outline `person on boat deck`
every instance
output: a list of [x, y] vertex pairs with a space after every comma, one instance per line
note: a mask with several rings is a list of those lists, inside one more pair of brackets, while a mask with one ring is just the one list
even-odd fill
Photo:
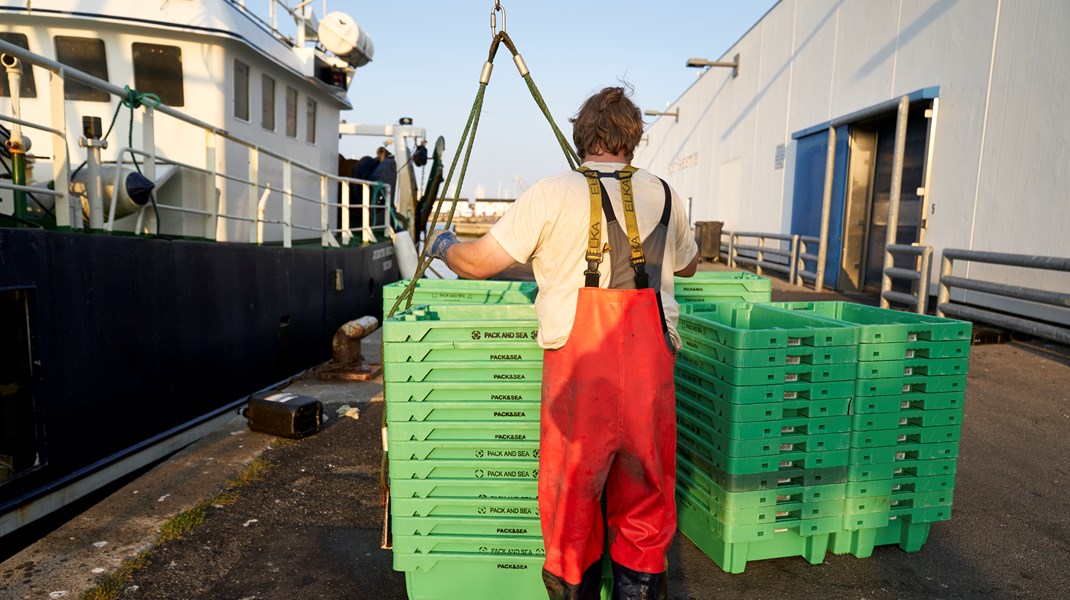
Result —
[[531, 260], [539, 291], [535, 304], [539, 324], [538, 341], [544, 352], [538, 499], [546, 552], [543, 579], [552, 599], [599, 598], [604, 543], [602, 500], [604, 492], [609, 551], [615, 580], [613, 598], [666, 598], [666, 554], [676, 530], [675, 483], [675, 400], [673, 368], [680, 342], [676, 330], [679, 308], [674, 296], [673, 276], [693, 276], [698, 262], [698, 250], [679, 196], [660, 178], [628, 164], [644, 130], [641, 113], [622, 87], [608, 87], [588, 98], [572, 120], [577, 151], [584, 162], [581, 168], [539, 181], [519, 197], [490, 232], [474, 242], [459, 242], [451, 231], [436, 230], [427, 240], [430, 255], [441, 259], [462, 278], [487, 279], [512, 265]]

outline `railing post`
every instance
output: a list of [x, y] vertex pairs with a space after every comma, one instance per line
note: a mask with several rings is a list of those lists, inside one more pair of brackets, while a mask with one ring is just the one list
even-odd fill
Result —
[[926, 246], [921, 256], [921, 265], [919, 269], [921, 276], [918, 283], [918, 293], [919, 301], [917, 307], [917, 314], [925, 314], [927, 309], [928, 293], [930, 283], [932, 248]]
[[[217, 196], [215, 188], [217, 169], [216, 137], [213, 131], [206, 131], [205, 147], [206, 153], [206, 168], [209, 172], [204, 184], [205, 206], [205, 211], [211, 214], [206, 219], [204, 232], [206, 239], [215, 240], [219, 238], [217, 225], [219, 210], [219, 205], [224, 199], [226, 186], [224, 186], [221, 194]], [[229, 238], [225, 234], [224, 239]]]
[[949, 302], [950, 296], [949, 286], [945, 283], [945, 278], [951, 276], [953, 271], [953, 261], [945, 253], [942, 257], [941, 272], [937, 302], [935, 313], [937, 317], [944, 317], [941, 307]]
[[[331, 234], [329, 230], [329, 213], [328, 190], [329, 183], [326, 175], [320, 175], [320, 182], [321, 224], [321, 247], [330, 247], [330, 242]], [[299, 25], [303, 28], [303, 24]]]
[[759, 276], [763, 274], [762, 264], [761, 264], [764, 260], [764, 253], [762, 249], [764, 248], [766, 238], [763, 236], [758, 236], [758, 249], [756, 253], [756, 272]]
[[800, 235], [793, 233], [791, 241], [791, 255], [789, 259], [790, 263], [789, 282], [792, 285], [797, 285], [799, 248], [800, 240]]
[[50, 100], [52, 125], [64, 133], [62, 137], [52, 136], [54, 189], [61, 194], [55, 201], [55, 214], [58, 228], [82, 230], [81, 206], [78, 202], [77, 211], [71, 201], [69, 181], [70, 160], [67, 147], [66, 108], [64, 92], [63, 69], [51, 74], [50, 80]]
[[731, 232], [729, 236], [729, 252], [728, 257], [729, 261], [729, 267], [735, 268], [735, 246], [736, 236], [735, 232]]
[[828, 145], [826, 157], [826, 166], [823, 192], [818, 254], [816, 269], [815, 291], [822, 292], [824, 287], [825, 265], [827, 254], [827, 244], [831, 204], [832, 187], [834, 174], [835, 160], [835, 148], [837, 136], [835, 127], [830, 126], [828, 133]]
[[371, 192], [369, 184], [365, 183], [362, 187], [362, 240], [364, 244], [373, 242], [374, 237], [370, 228], [371, 224], [370, 218], [371, 214], [370, 204], [371, 200]]
[[262, 243], [262, 218], [260, 214], [259, 171], [259, 153], [257, 147], [249, 147], [248, 164], [248, 172], [249, 186], [248, 193], [251, 216], [254, 220], [250, 226], [249, 239], [250, 243]]
[[291, 161], [287, 160], [283, 162], [283, 222], [284, 226], [283, 235], [283, 244], [285, 248], [292, 248], [292, 242], [292, 165]]
[[145, 103], [143, 115], [143, 141], [142, 146], [147, 154], [144, 161], [143, 170], [143, 175], [148, 179], [154, 183], [156, 182], [156, 166], [157, 158], [155, 142], [154, 121], [154, 107]]
[[341, 197], [342, 211], [340, 221], [341, 237], [343, 246], [347, 246], [351, 243], [352, 235], [350, 228], [350, 183], [345, 182], [342, 184]]
[[890, 304], [883, 296], [883, 292], [891, 290], [891, 277], [887, 274], [887, 270], [894, 267], [894, 257], [888, 247], [897, 243], [897, 235], [905, 150], [907, 124], [909, 113], [909, 100], [908, 96], [902, 96], [898, 107], [893, 158], [891, 188], [890, 193], [886, 234], [886, 242], [884, 254], [884, 270], [881, 288], [882, 295], [880, 303], [881, 308], [889, 308]]

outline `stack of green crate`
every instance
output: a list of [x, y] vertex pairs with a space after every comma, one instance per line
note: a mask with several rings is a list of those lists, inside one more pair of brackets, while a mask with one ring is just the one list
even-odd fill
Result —
[[855, 398], [852, 404], [852, 431], [848, 485], [844, 509], [844, 530], [833, 537], [832, 550], [837, 554], [850, 553], [860, 558], [869, 557], [875, 545], [898, 544], [907, 552], [919, 551], [927, 538], [931, 523], [950, 519], [964, 401], [971, 334], [971, 323], [841, 302], [813, 303], [778, 303], [773, 306], [820, 316], [855, 325], [859, 329], [858, 364]]
[[674, 284], [674, 296], [680, 304], [691, 303], [753, 302], [755, 303], [770, 302], [772, 285], [770, 279], [755, 274], [744, 272], [710, 271], [701, 271], [688, 278], [676, 277]]
[[[398, 309], [399, 312], [411, 306], [426, 305], [455, 304], [532, 304], [537, 294], [537, 286], [534, 282], [520, 281], [485, 281], [454, 279], [420, 279], [414, 287], [411, 302], [402, 302]], [[397, 299], [405, 290], [411, 280], [406, 279], [383, 286], [383, 305], [384, 313], [389, 313]]]
[[831, 534], [841, 529], [849, 456], [851, 418], [848, 411], [855, 384], [857, 329], [847, 324], [775, 310], [760, 304], [684, 304], [678, 328], [684, 345], [677, 356], [676, 376], [678, 432], [677, 456], [678, 468], [677, 495], [680, 530], [727, 572], [741, 573], [750, 560], [802, 555], [813, 564], [823, 561]]
[[517, 598], [545, 598], [541, 574], [544, 553], [537, 504], [539, 413], [541, 390], [542, 352], [536, 344], [537, 323], [533, 305], [440, 304], [416, 307], [387, 320], [384, 325], [384, 372], [394, 558], [394, 569], [405, 571], [409, 599], [498, 598], [504, 589]]

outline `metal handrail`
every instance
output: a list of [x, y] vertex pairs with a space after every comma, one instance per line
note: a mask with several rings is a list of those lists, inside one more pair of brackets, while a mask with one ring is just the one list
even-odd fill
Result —
[[[908, 305], [918, 314], [925, 314], [927, 305], [931, 265], [932, 248], [928, 246], [891, 244], [886, 246], [886, 252], [894, 257], [900, 255], [917, 257], [916, 262], [916, 269], [910, 269], [887, 266], [883, 269], [882, 287], [880, 295], [880, 307], [885, 308], [890, 308], [890, 302]], [[893, 279], [906, 279], [914, 282], [912, 286], [913, 293], [908, 294], [891, 290]]]
[[799, 235], [799, 248], [797, 254], [796, 279], [792, 283], [795, 285], [802, 285], [807, 282], [812, 282], [815, 286], [819, 275], [816, 266], [814, 271], [810, 271], [806, 269], [806, 262], [810, 261], [816, 264], [819, 259], [819, 254], [813, 254], [808, 252], [808, 245], [813, 244], [820, 244], [820, 236], [811, 236]]
[[[737, 263], [754, 266], [757, 274], [762, 275], [765, 269], [786, 275], [789, 282], [794, 283], [796, 276], [798, 249], [798, 235], [761, 232], [729, 232], [729, 245], [728, 262], [729, 266], [734, 268]], [[788, 241], [789, 245], [788, 249], [766, 246], [766, 240]], [[757, 238], [758, 245], [743, 245], [738, 243], [738, 238]], [[787, 258], [786, 263], [765, 261], [765, 254]], [[754, 251], [755, 257], [740, 256], [739, 249]]]
[[1070, 327], [1055, 325], [951, 302], [950, 291], [953, 287], [1054, 306], [1061, 309], [1070, 309], [1070, 293], [1042, 290], [953, 276], [954, 260], [1066, 272], [1070, 272], [1070, 258], [989, 252], [960, 249], [945, 249], [942, 258], [940, 285], [935, 315], [942, 317], [946, 315], [990, 323], [994, 325], [1063, 343], [1070, 344]]
[[[195, 167], [187, 164], [171, 163], [222, 179], [250, 184], [250, 191], [264, 188], [260, 183], [215, 171], [215, 138], [232, 142], [248, 149], [251, 159], [258, 161], [260, 154], [278, 160], [284, 164], [284, 187], [278, 191], [284, 195], [284, 246], [291, 247], [293, 223], [289, 217], [292, 198], [306, 199], [293, 194], [291, 169], [295, 167], [305, 173], [320, 178], [321, 182], [369, 183], [359, 180], [338, 176], [272, 151], [222, 129], [209, 124], [161, 103], [156, 106], [143, 105], [143, 128], [147, 152], [130, 150], [146, 157], [146, 176], [153, 180], [157, 159], [154, 142], [154, 112], [159, 112], [206, 132], [206, 167]], [[127, 97], [126, 90], [106, 81], [37, 54], [0, 39], [0, 53], [12, 55], [25, 63], [49, 70], [53, 74], [51, 90], [53, 114], [60, 113], [63, 124], [67, 121], [66, 104], [62, 91], [64, 80], [70, 79], [122, 99]], [[81, 228], [80, 205], [76, 210], [68, 194], [60, 190], [66, 190], [69, 179], [69, 165], [65, 136], [62, 144], [54, 144], [54, 165], [56, 189], [61, 192], [57, 197], [56, 207], [57, 215], [72, 215], [68, 224], [66, 219], [58, 219], [60, 225], [68, 225], [77, 229]], [[336, 246], [337, 242], [324, 222], [320, 225], [322, 246]], [[341, 206], [323, 197], [318, 201], [310, 200], [320, 205], [324, 214], [332, 206]], [[63, 132], [30, 123], [26, 125], [47, 131], [58, 136], [64, 136]], [[374, 235], [369, 236], [371, 229], [364, 227], [364, 241], [374, 241]], [[135, 233], [141, 234], [140, 224], [145, 214], [143, 208]], [[364, 208], [367, 214], [368, 206], [349, 204], [346, 208]], [[206, 231], [205, 239], [217, 239]], [[258, 170], [251, 167], [249, 171], [254, 173]], [[182, 212], [191, 212], [197, 209], [187, 209]], [[100, 188], [91, 184], [92, 189]]]

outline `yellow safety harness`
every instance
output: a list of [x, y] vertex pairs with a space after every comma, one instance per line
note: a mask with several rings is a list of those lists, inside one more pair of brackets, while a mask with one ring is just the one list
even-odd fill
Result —
[[[588, 267], [585, 273], [585, 287], [599, 287], [599, 266], [602, 261], [604, 252], [609, 250], [608, 243], [604, 249], [601, 239], [602, 231], [602, 189], [599, 172], [588, 167], [580, 167], [578, 171], [585, 176], [589, 187], [590, 203], [590, 223], [586, 256]], [[632, 175], [638, 170], [629, 164], [616, 174], [620, 183], [627, 235], [630, 247], [630, 263], [636, 274], [635, 281], [637, 289], [649, 287], [648, 279], [645, 269], [646, 260], [644, 255], [635, 212], [632, 181]]]

